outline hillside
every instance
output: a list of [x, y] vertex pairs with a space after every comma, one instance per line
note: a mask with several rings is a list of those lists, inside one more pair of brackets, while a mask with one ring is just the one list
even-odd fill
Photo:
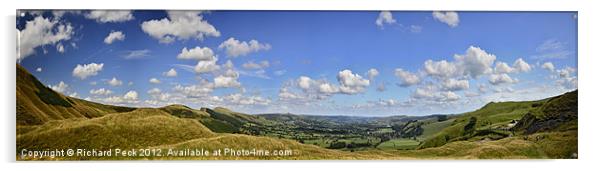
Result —
[[[535, 136], [535, 142], [539, 142], [546, 137], [553, 137], [558, 139], [569, 138], [565, 139], [561, 142], [552, 142], [539, 144], [540, 148], [549, 148], [546, 152], [564, 149], [571, 149], [553, 156], [564, 158], [570, 157], [577, 152], [577, 90], [554, 97], [537, 101], [515, 102], [508, 102], [490, 103], [475, 111], [459, 115], [451, 124], [424, 141], [419, 147], [419, 149], [425, 149], [442, 146], [458, 141], [469, 142], [473, 142], [499, 140], [513, 139], [518, 136], [531, 137], [537, 133], [542, 136]], [[559, 149], [553, 149], [551, 143], [569, 143]]]
[[52, 120], [59, 120], [73, 118], [92, 118], [102, 116], [111, 113], [127, 112], [134, 110], [134, 108], [106, 105], [87, 101], [69, 97], [56, 92], [46, 86], [39, 81], [24, 68], [17, 63], [16, 70], [17, 75], [16, 78], [17, 84], [16, 89], [17, 125], [37, 125], [45, 123]]

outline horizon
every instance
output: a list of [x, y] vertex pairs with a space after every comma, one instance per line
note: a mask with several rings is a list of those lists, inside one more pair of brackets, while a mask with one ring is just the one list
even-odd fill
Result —
[[289, 113], [300, 115], [379, 117], [402, 116], [452, 115], [477, 110], [489, 102], [528, 101], [543, 99], [577, 90], [577, 12], [525, 12], [517, 13], [495, 12], [363, 11], [165, 11], [160, 10], [88, 11], [50, 11], [20, 10], [16, 21], [19, 37], [17, 62], [47, 86], [65, 95], [105, 104], [138, 107], [160, 107], [178, 103], [195, 109], [222, 107], [250, 114]]

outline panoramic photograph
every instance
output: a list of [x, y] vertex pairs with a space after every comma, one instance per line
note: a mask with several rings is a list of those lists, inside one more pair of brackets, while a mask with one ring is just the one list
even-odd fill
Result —
[[578, 159], [578, 78], [577, 11], [409, 11], [225, 10], [42, 10], [16, 10], [16, 161], [149, 160], [383, 160]]

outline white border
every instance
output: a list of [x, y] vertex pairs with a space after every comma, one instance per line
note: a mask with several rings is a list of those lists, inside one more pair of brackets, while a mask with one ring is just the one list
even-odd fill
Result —
[[[2, 32], [0, 50], [4, 55], [2, 59], [1, 90], [0, 109], [3, 109], [2, 115], [0, 147], [1, 170], [104, 170], [135, 170], [139, 169], [162, 170], [251, 170], [306, 170], [310, 169], [331, 170], [382, 170], [386, 169], [397, 170], [504, 170], [588, 170], [596, 167], [600, 158], [600, 127], [602, 120], [599, 104], [602, 97], [600, 92], [602, 67], [596, 66], [602, 64], [602, 56], [599, 52], [600, 28], [601, 5], [592, 0], [581, 1], [559, 0], [456, 0], [443, 2], [435, 0], [303, 0], [222, 0], [217, 1], [199, 0], [99, 0], [92, 2], [84, 0], [12, 0], [2, 2]], [[15, 162], [14, 150], [15, 146], [15, 55], [15, 17], [16, 9], [193, 9], [260, 10], [413, 10], [500, 11], [578, 11], [578, 33], [579, 107], [579, 160], [532, 160], [490, 161], [486, 160], [470, 161], [300, 161], [195, 161], [185, 162], [157, 161], [151, 162], [139, 161], [129, 162], [125, 161], [113, 162]]]

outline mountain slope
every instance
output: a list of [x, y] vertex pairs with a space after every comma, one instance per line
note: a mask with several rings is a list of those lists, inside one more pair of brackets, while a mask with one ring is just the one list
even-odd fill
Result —
[[42, 124], [51, 120], [59, 120], [73, 118], [92, 118], [102, 116], [109, 113], [124, 112], [134, 110], [134, 108], [106, 105], [82, 100], [65, 96], [54, 91], [40, 82], [24, 68], [17, 63], [16, 91], [17, 121], [17, 125], [37, 125]]
[[[542, 132], [565, 131], [576, 130], [577, 126], [577, 90], [558, 96], [546, 99], [534, 101], [516, 102], [506, 102], [490, 103], [475, 111], [462, 114], [455, 119], [452, 124], [442, 130], [424, 141], [419, 147], [420, 149], [443, 146], [448, 143], [456, 141], [468, 141], [497, 140], [512, 136]], [[555, 128], [563, 128], [561, 130]]]

